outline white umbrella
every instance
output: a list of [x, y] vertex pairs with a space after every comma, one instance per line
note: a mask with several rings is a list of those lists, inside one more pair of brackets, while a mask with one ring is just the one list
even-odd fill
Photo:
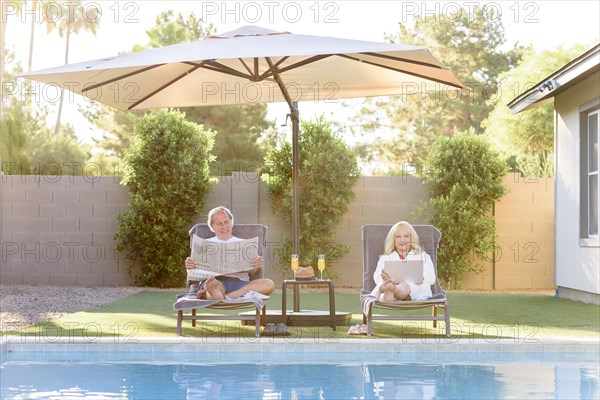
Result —
[[195, 42], [180, 44], [26, 73], [20, 76], [60, 87], [122, 110], [272, 102], [288, 102], [293, 124], [293, 204], [292, 231], [294, 247], [297, 253], [299, 240], [298, 135], [299, 126], [298, 101], [322, 101], [346, 98], [386, 96], [459, 89], [463, 86], [450, 70], [433, 57], [426, 48], [421, 47], [295, 34], [249, 26], [230, 32], [212, 36]]

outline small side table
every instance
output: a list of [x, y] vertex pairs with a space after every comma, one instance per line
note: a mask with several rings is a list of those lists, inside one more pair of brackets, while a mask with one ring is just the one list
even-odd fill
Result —
[[328, 285], [329, 293], [329, 307], [331, 327], [335, 332], [336, 326], [335, 295], [333, 281], [329, 279], [317, 279], [313, 280], [284, 280], [282, 286], [282, 322], [286, 324], [286, 299], [287, 289], [288, 285], [293, 286], [293, 312], [300, 312], [300, 302], [299, 289], [298, 285]]

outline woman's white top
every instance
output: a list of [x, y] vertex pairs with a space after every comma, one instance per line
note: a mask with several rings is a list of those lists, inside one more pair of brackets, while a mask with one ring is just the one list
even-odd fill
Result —
[[[423, 282], [420, 284], [415, 284], [411, 282], [406, 282], [410, 287], [410, 292], [411, 300], [426, 300], [432, 296], [431, 285], [435, 284], [436, 278], [434, 266], [430, 256], [425, 251], [415, 254], [412, 250], [406, 255], [406, 260], [423, 260]], [[381, 277], [381, 273], [385, 266], [385, 261], [390, 260], [400, 260], [399, 254], [395, 251], [390, 254], [380, 256], [376, 269], [373, 276], [376, 286], [372, 292], [372, 294], [378, 297], [380, 294], [379, 289], [383, 282]]]

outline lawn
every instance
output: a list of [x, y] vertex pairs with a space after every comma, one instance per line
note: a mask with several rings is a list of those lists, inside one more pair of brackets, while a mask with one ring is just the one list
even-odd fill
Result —
[[[600, 306], [567, 300], [544, 294], [518, 293], [496, 293], [453, 291], [448, 293], [451, 315], [452, 340], [485, 339], [493, 343], [501, 338], [523, 343], [532, 343], [549, 338], [597, 338], [600, 331]], [[94, 310], [75, 313], [54, 321], [35, 325], [19, 331], [6, 333], [10, 335], [37, 336], [41, 338], [72, 337], [83, 337], [93, 341], [100, 337], [119, 337], [121, 341], [138, 337], [175, 337], [176, 315], [172, 307], [176, 294], [182, 291], [163, 291], [147, 290]], [[434, 329], [430, 321], [375, 321], [373, 338], [435, 338], [446, 341], [443, 321]], [[182, 337], [254, 337], [254, 325], [241, 325], [239, 321], [199, 321], [195, 329], [188, 320], [183, 322]], [[291, 338], [347, 338], [365, 336], [348, 336], [348, 326], [339, 327], [334, 333], [328, 326], [316, 327], [290, 327]], [[352, 312], [352, 324], [361, 323], [362, 317], [358, 293], [347, 289], [336, 292], [336, 310]], [[302, 293], [301, 304], [302, 309], [327, 310], [327, 293], [313, 290], [310, 295]], [[276, 291], [267, 303], [267, 309], [281, 309], [281, 291]], [[429, 313], [429, 308], [420, 312]], [[288, 305], [292, 297], [288, 294]]]

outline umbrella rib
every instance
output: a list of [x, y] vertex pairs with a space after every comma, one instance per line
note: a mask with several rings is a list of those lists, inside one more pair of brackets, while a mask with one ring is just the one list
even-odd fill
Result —
[[218, 72], [237, 76], [245, 79], [249, 79], [249, 76], [244, 74], [243, 73], [232, 68], [216, 62], [213, 60], [205, 60], [200, 63], [192, 62], [183, 62], [186, 64], [205, 69], [215, 72]]
[[[270, 73], [272, 72], [273, 68], [276, 68], [282, 63], [289, 58], [289, 56], [285, 56], [275, 63], [272, 67], [270, 65], [269, 69], [259, 76], [259, 80], [264, 80], [268, 77], [274, 74]], [[281, 70], [278, 70], [278, 72], [281, 72]]]
[[[314, 56], [298, 62], [277, 70], [276, 73], [281, 73], [315, 62], [332, 56], [334, 54], [328, 54], [322, 55]], [[267, 76], [274, 75], [274, 72], [271, 67], [261, 75], [261, 80], [265, 79]], [[275, 67], [288, 58], [287, 56], [280, 61], [273, 67]]]
[[123, 75], [119, 76], [115, 78], [87, 87], [82, 90], [82, 94], [88, 91], [93, 90], [101, 86], [103, 86], [114, 82], [120, 80], [124, 79], [137, 74], [142, 73], [161, 66], [166, 65], [164, 64], [156, 64], [158, 65], [154, 65]]
[[238, 58], [238, 59], [244, 67], [248, 72], [250, 74], [252, 74], [252, 70], [250, 69], [246, 63], [242, 58]]
[[375, 57], [387, 59], [395, 61], [404, 62], [412, 64], [425, 66], [434, 68], [438, 69], [442, 69], [444, 68], [438, 65], [425, 62], [407, 59], [406, 58], [396, 57], [388, 55], [370, 52], [362, 52], [361, 54], [367, 55]]
[[342, 54], [339, 54], [340, 57], [348, 58], [349, 59], [378, 67], [394, 71], [395, 72], [400, 72], [409, 75], [440, 83], [455, 87], [460, 89], [464, 89], [462, 85], [453, 83], [440, 79], [434, 78], [430, 76], [425, 75], [407, 71], [402, 69], [395, 68], [388, 66], [369, 61], [363, 60], [353, 57]]
[[273, 76], [289, 106], [292, 113], [296, 109], [291, 98], [287, 89], [280, 76], [280, 72], [269, 57], [264, 57], [269, 66], [269, 70], [272, 71], [272, 76]]
[[168, 87], [179, 80], [183, 78], [197, 69], [201, 67], [201, 65], [196, 65], [195, 67], [178, 76], [160, 87], [154, 91], [145, 96], [141, 99], [129, 107], [128, 106], [128, 110], [131, 110], [143, 102], [152, 97], [159, 92]]
[[199, 65], [202, 68], [208, 69], [216, 72], [220, 72], [232, 75], [251, 80], [251, 76], [243, 73], [235, 69], [220, 63], [213, 60], [208, 61], [203, 61], [203, 64]]

